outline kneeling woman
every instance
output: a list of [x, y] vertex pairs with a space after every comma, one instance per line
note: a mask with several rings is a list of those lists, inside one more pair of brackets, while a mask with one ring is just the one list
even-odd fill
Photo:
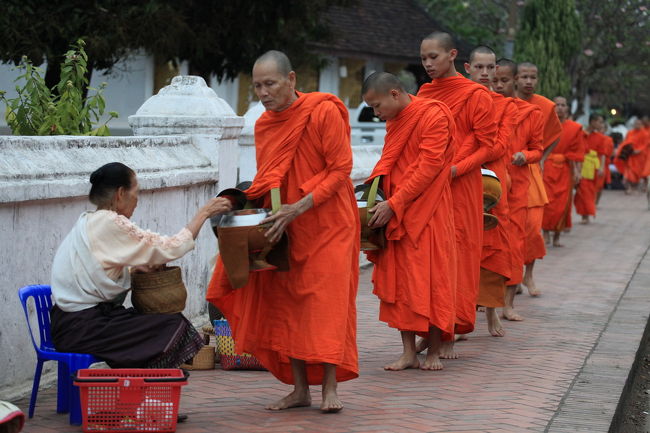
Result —
[[89, 200], [97, 206], [97, 210], [83, 213], [72, 230], [60, 245], [53, 262], [51, 282], [54, 305], [51, 311], [51, 332], [56, 349], [60, 351], [92, 354], [115, 368], [174, 368], [193, 357], [202, 345], [202, 340], [190, 322], [181, 314], [141, 314], [132, 308], [124, 308], [121, 303], [130, 287], [130, 267], [145, 271], [181, 257], [194, 248], [194, 241], [206, 219], [214, 215], [226, 212], [231, 208], [228, 199], [212, 198], [181, 231], [170, 237], [143, 230], [130, 221], [138, 200], [138, 184], [135, 172], [123, 164], [115, 162], [104, 165], [92, 174]]

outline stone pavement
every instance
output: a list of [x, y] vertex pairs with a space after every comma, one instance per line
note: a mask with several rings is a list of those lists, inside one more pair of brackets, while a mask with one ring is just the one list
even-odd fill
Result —
[[[274, 413], [263, 410], [265, 403], [283, 396], [290, 388], [278, 382], [267, 372], [228, 372], [220, 370], [192, 372], [189, 385], [183, 388], [181, 410], [189, 414], [189, 421], [178, 426], [178, 433], [239, 432], [534, 432], [607, 432], [650, 312], [650, 216], [643, 196], [624, 196], [621, 191], [605, 191], [597, 219], [589, 226], [576, 225], [570, 234], [563, 236], [564, 248], [549, 248], [547, 257], [536, 265], [537, 282], [544, 294], [538, 299], [519, 294], [515, 302], [525, 322], [505, 322], [505, 338], [490, 337], [482, 313], [469, 341], [457, 343], [460, 359], [444, 361], [445, 369], [439, 372], [408, 371], [386, 372], [381, 367], [397, 357], [401, 349], [398, 332], [377, 321], [378, 301], [371, 293], [370, 270], [362, 271], [358, 298], [359, 314], [358, 341], [360, 356], [360, 378], [340, 384], [339, 391], [346, 408], [339, 414], [321, 415], [317, 409], [320, 402], [319, 387], [313, 389], [314, 407]], [[75, 432], [82, 429], [67, 425], [67, 416], [55, 414], [55, 391], [49, 388], [40, 392], [35, 418], [28, 422], [24, 431], [30, 433]], [[28, 399], [17, 402], [26, 412]]]

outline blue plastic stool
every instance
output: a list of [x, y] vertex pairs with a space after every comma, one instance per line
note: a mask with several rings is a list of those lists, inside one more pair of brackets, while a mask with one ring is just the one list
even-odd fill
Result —
[[[52, 308], [51, 289], [50, 285], [29, 285], [18, 290], [19, 297], [22, 304], [31, 338], [37, 355], [37, 361], [28, 415], [30, 419], [33, 417], [44, 361], [58, 361], [57, 396], [57, 413], [70, 413], [70, 424], [81, 425], [82, 419], [79, 390], [73, 383], [72, 376], [79, 369], [87, 368], [93, 363], [101, 361], [91, 355], [85, 354], [57, 352], [52, 341], [50, 321], [50, 309]], [[36, 343], [30, 323], [27, 302], [30, 297], [33, 297], [38, 321], [38, 325], [40, 346]]]

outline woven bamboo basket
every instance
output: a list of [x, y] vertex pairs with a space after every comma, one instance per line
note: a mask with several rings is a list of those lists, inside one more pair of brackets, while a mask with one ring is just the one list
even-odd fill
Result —
[[192, 359], [192, 364], [183, 364], [181, 367], [188, 370], [208, 370], [215, 369], [216, 357], [216, 350], [215, 346], [205, 345], [199, 351]]
[[132, 293], [131, 298], [133, 306], [140, 312], [150, 314], [156, 313], [161, 314], [171, 314], [180, 312], [184, 310], [187, 296], [187, 292], [182, 280], [182, 276], [180, 267], [168, 267], [161, 271], [146, 273], [136, 273], [132, 274]]

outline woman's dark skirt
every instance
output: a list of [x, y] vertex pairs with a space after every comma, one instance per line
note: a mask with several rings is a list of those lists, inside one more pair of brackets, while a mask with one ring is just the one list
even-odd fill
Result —
[[90, 354], [104, 361], [112, 368], [176, 368], [193, 357], [203, 345], [203, 341], [194, 327], [181, 313], [171, 314], [140, 314], [133, 308], [126, 308], [109, 303], [102, 303], [92, 308], [76, 312], [64, 312], [55, 305], [51, 311], [51, 331], [54, 344], [58, 351]]

